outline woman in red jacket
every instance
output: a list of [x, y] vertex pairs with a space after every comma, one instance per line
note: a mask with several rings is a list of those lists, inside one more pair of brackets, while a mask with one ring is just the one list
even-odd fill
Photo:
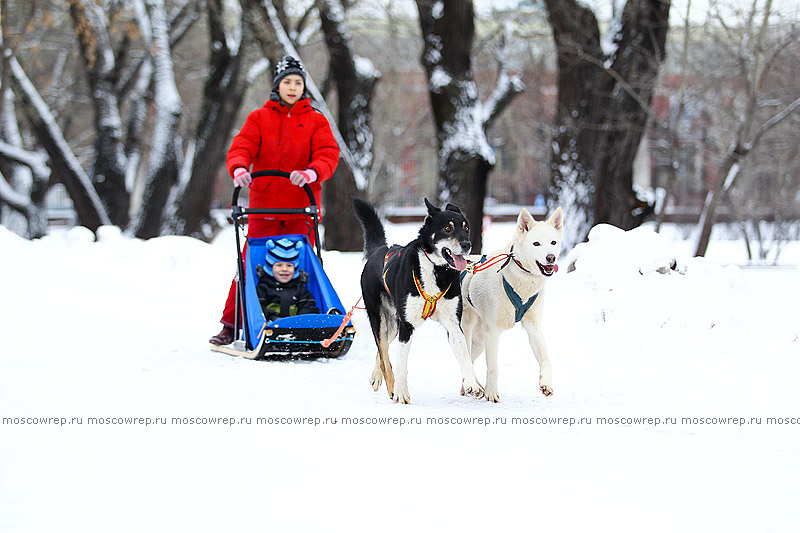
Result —
[[[306, 71], [301, 62], [287, 54], [275, 67], [273, 87], [270, 98], [265, 105], [249, 114], [243, 127], [233, 140], [227, 155], [227, 167], [235, 186], [250, 187], [249, 208], [282, 208], [305, 207], [308, 203], [308, 198], [302, 187], [308, 184], [313, 192], [317, 205], [321, 205], [321, 182], [331, 177], [338, 163], [339, 149], [327, 120], [323, 115], [312, 108], [305, 90]], [[313, 247], [315, 238], [305, 215], [270, 215], [269, 219], [252, 216], [248, 222], [250, 237], [262, 237], [286, 234], [308, 234]], [[234, 339], [235, 301], [235, 283], [232, 283], [221, 320], [224, 328], [208, 342], [218, 345], [230, 344]], [[290, 178], [260, 178], [253, 181], [249, 170], [278, 170], [290, 172]]]

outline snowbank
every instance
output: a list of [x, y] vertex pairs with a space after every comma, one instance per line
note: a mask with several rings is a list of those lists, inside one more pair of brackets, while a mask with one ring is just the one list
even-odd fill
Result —
[[[416, 333], [409, 360], [410, 406], [398, 406], [368, 385], [376, 351], [363, 310], [353, 317], [360, 334], [343, 359], [312, 362], [256, 362], [220, 355], [208, 349], [235, 266], [232, 235], [227, 232], [211, 245], [178, 236], [139, 241], [106, 226], [95, 236], [81, 227], [28, 242], [0, 227], [0, 325], [5, 343], [0, 353], [0, 529], [10, 531], [272, 530], [373, 529], [376, 522], [392, 530], [464, 527], [514, 530], [536, 516], [536, 526], [564, 531], [585, 530], [612, 522], [617, 531], [729, 530], [786, 531], [796, 524], [796, 509], [785, 496], [796, 492], [800, 469], [798, 423], [768, 424], [768, 418], [790, 421], [799, 405], [800, 329], [794, 304], [800, 297], [798, 268], [741, 269], [685, 256], [683, 244], [644, 230], [623, 231], [598, 225], [587, 242], [567, 256], [546, 289], [544, 332], [553, 366], [554, 397], [544, 398], [537, 390], [538, 367], [520, 327], [505, 333], [500, 341], [500, 404], [459, 397], [459, 372], [442, 327], [427, 322]], [[325, 269], [346, 306], [358, 301], [362, 254], [325, 252]], [[514, 225], [493, 223], [484, 235], [488, 251], [507, 243]], [[415, 225], [391, 225], [387, 229], [390, 241], [405, 243], [417, 234]], [[461, 512], [468, 493], [478, 506]], [[485, 380], [483, 358], [475, 364], [480, 381]], [[148, 426], [125, 420], [164, 420]], [[65, 420], [65, 426], [40, 421], [46, 418]]]

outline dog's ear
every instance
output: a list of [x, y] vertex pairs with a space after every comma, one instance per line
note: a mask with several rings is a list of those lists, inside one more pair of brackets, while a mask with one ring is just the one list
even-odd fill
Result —
[[517, 222], [517, 230], [521, 233], [527, 232], [533, 227], [535, 220], [527, 209], [522, 208], [518, 217]]
[[457, 206], [453, 204], [448, 203], [445, 207], [445, 210], [455, 212], [463, 216], [464, 216], [464, 214], [462, 210]]
[[433, 216], [441, 212], [441, 210], [437, 207], [430, 203], [428, 199], [424, 197], [424, 201], [428, 211], [429, 216]]
[[563, 230], [563, 211], [559, 206], [547, 221], [552, 225], [558, 230]]

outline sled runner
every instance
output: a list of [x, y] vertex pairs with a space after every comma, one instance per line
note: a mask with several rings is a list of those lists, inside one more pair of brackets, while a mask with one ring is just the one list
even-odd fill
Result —
[[[309, 206], [301, 208], [259, 209], [238, 206], [239, 186], [234, 189], [232, 204], [232, 215], [236, 237], [237, 259], [236, 340], [231, 344], [224, 346], [211, 345], [212, 350], [249, 359], [339, 357], [349, 350], [356, 330], [349, 320], [341, 332], [345, 309], [322, 267], [317, 206], [312, 190], [305, 184], [304, 189], [309, 199]], [[267, 321], [263, 313], [256, 290], [258, 279], [256, 268], [258, 264], [266, 265], [267, 241], [278, 238], [306, 243], [300, 250], [299, 269], [308, 273], [307, 287], [315, 299], [321, 314], [303, 314]], [[248, 238], [245, 256], [243, 260], [241, 242], [242, 220], [249, 216], [266, 216], [276, 214], [302, 214], [312, 221], [311, 228], [314, 232], [316, 247], [314, 251], [305, 235], [282, 235], [274, 237]], [[269, 176], [288, 179], [290, 173], [268, 170], [251, 173], [253, 178]]]

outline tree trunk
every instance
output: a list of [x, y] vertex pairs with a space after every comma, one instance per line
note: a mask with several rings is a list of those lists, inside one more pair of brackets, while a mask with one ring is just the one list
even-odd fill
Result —
[[443, 2], [430, 0], [416, 0], [424, 44], [421, 61], [429, 81], [429, 93], [437, 134], [440, 165], [439, 188], [441, 202], [447, 201], [458, 205], [466, 214], [471, 224], [471, 238], [474, 252], [479, 252], [482, 247], [482, 219], [488, 174], [494, 164], [494, 157], [485, 135], [487, 117], [478, 99], [478, 93], [471, 68], [471, 52], [474, 35], [474, 14], [472, 1], [447, 0]]
[[173, 222], [175, 233], [205, 238], [211, 236], [202, 230], [209, 221], [213, 190], [220, 161], [224, 161], [229, 144], [230, 133], [233, 127], [247, 87], [247, 82], [241, 72], [243, 55], [250, 34], [242, 22], [239, 26], [240, 41], [235, 50], [231, 50], [227, 43], [232, 41], [226, 33], [222, 21], [222, 9], [221, 0], [216, 0], [208, 3], [211, 53], [210, 73], [205, 85], [203, 103], [197, 128], [195, 153], [191, 166], [191, 177], [179, 195], [176, 216]]
[[722, 193], [731, 186], [739, 167], [739, 160], [744, 156], [738, 152], [736, 148], [732, 148], [725, 156], [717, 169], [716, 178], [713, 186], [706, 196], [704, 207], [698, 224], [700, 228], [700, 232], [695, 253], [696, 256], [704, 256], [710, 242], [710, 237], [715, 219], [719, 202], [722, 197]]
[[[372, 162], [373, 133], [371, 126], [371, 103], [376, 83], [380, 74], [369, 61], [356, 55], [344, 19], [344, 10], [340, 0], [318, 0], [317, 4], [331, 62], [331, 70], [337, 89], [338, 109], [337, 122], [347, 147], [354, 156], [354, 162], [362, 176], [368, 175]], [[351, 229], [359, 227], [352, 206], [352, 199], [364, 192], [359, 190], [353, 171], [345, 164], [340, 164], [332, 179], [322, 184], [325, 209], [325, 248], [343, 251], [358, 251], [363, 249], [362, 233]]]
[[165, 214], [163, 209], [167, 204], [172, 187], [177, 181], [179, 166], [179, 146], [178, 125], [181, 112], [181, 101], [175, 82], [170, 50], [167, 22], [163, 0], [150, 0], [146, 4], [152, 30], [153, 41], [150, 48], [154, 67], [154, 80], [156, 113], [148, 171], [143, 201], [135, 227], [135, 236], [146, 239], [160, 235]]
[[323, 183], [322, 195], [324, 208], [322, 220], [325, 230], [324, 239], [325, 249], [344, 251], [363, 251], [363, 239], [358, 221], [353, 219], [353, 198], [359, 197], [360, 193], [355, 186], [355, 180], [349, 167], [344, 164], [339, 164], [332, 178]]
[[627, 1], [623, 13], [621, 39], [611, 68], [624, 80], [625, 88], [618, 80], [609, 93], [609, 105], [603, 108], [606, 112], [604, 135], [605, 150], [596, 175], [597, 190], [595, 218], [597, 222], [608, 223], [627, 230], [641, 225], [653, 211], [653, 206], [638, 198], [633, 186], [633, 163], [649, 119], [653, 90], [657, 80], [659, 65], [664, 61], [670, 2], [661, 0]]
[[593, 12], [575, 0], [545, 0], [557, 50], [559, 71], [557, 116], [554, 134], [551, 203], [562, 206], [569, 224], [565, 242], [569, 247], [584, 239], [593, 224], [605, 222], [628, 230], [638, 225], [652, 212], [652, 207], [638, 199], [633, 188], [633, 162], [648, 120], [650, 103], [659, 65], [663, 61], [670, 2], [661, 0], [628, 1], [624, 8], [620, 30], [614, 40], [615, 50], [609, 57], [601, 48], [598, 24]]
[[460, 153], [453, 153], [446, 164], [451, 173], [462, 178], [456, 187], [451, 190], [450, 197], [451, 202], [461, 207], [470, 223], [471, 235], [474, 253], [480, 253], [482, 249], [482, 225], [484, 214], [484, 201], [486, 197], [487, 189], [488, 175], [492, 165], [483, 158], [475, 157], [466, 157]]
[[116, 75], [115, 54], [107, 31], [108, 23], [101, 8], [92, 1], [70, 0], [70, 11], [79, 41], [83, 60], [89, 82], [91, 98], [94, 106], [95, 150], [92, 180], [99, 195], [104, 202], [112, 222], [121, 227], [126, 227], [129, 220], [129, 210], [130, 196], [126, 186], [125, 176], [126, 160], [122, 138], [122, 124], [116, 88]]

